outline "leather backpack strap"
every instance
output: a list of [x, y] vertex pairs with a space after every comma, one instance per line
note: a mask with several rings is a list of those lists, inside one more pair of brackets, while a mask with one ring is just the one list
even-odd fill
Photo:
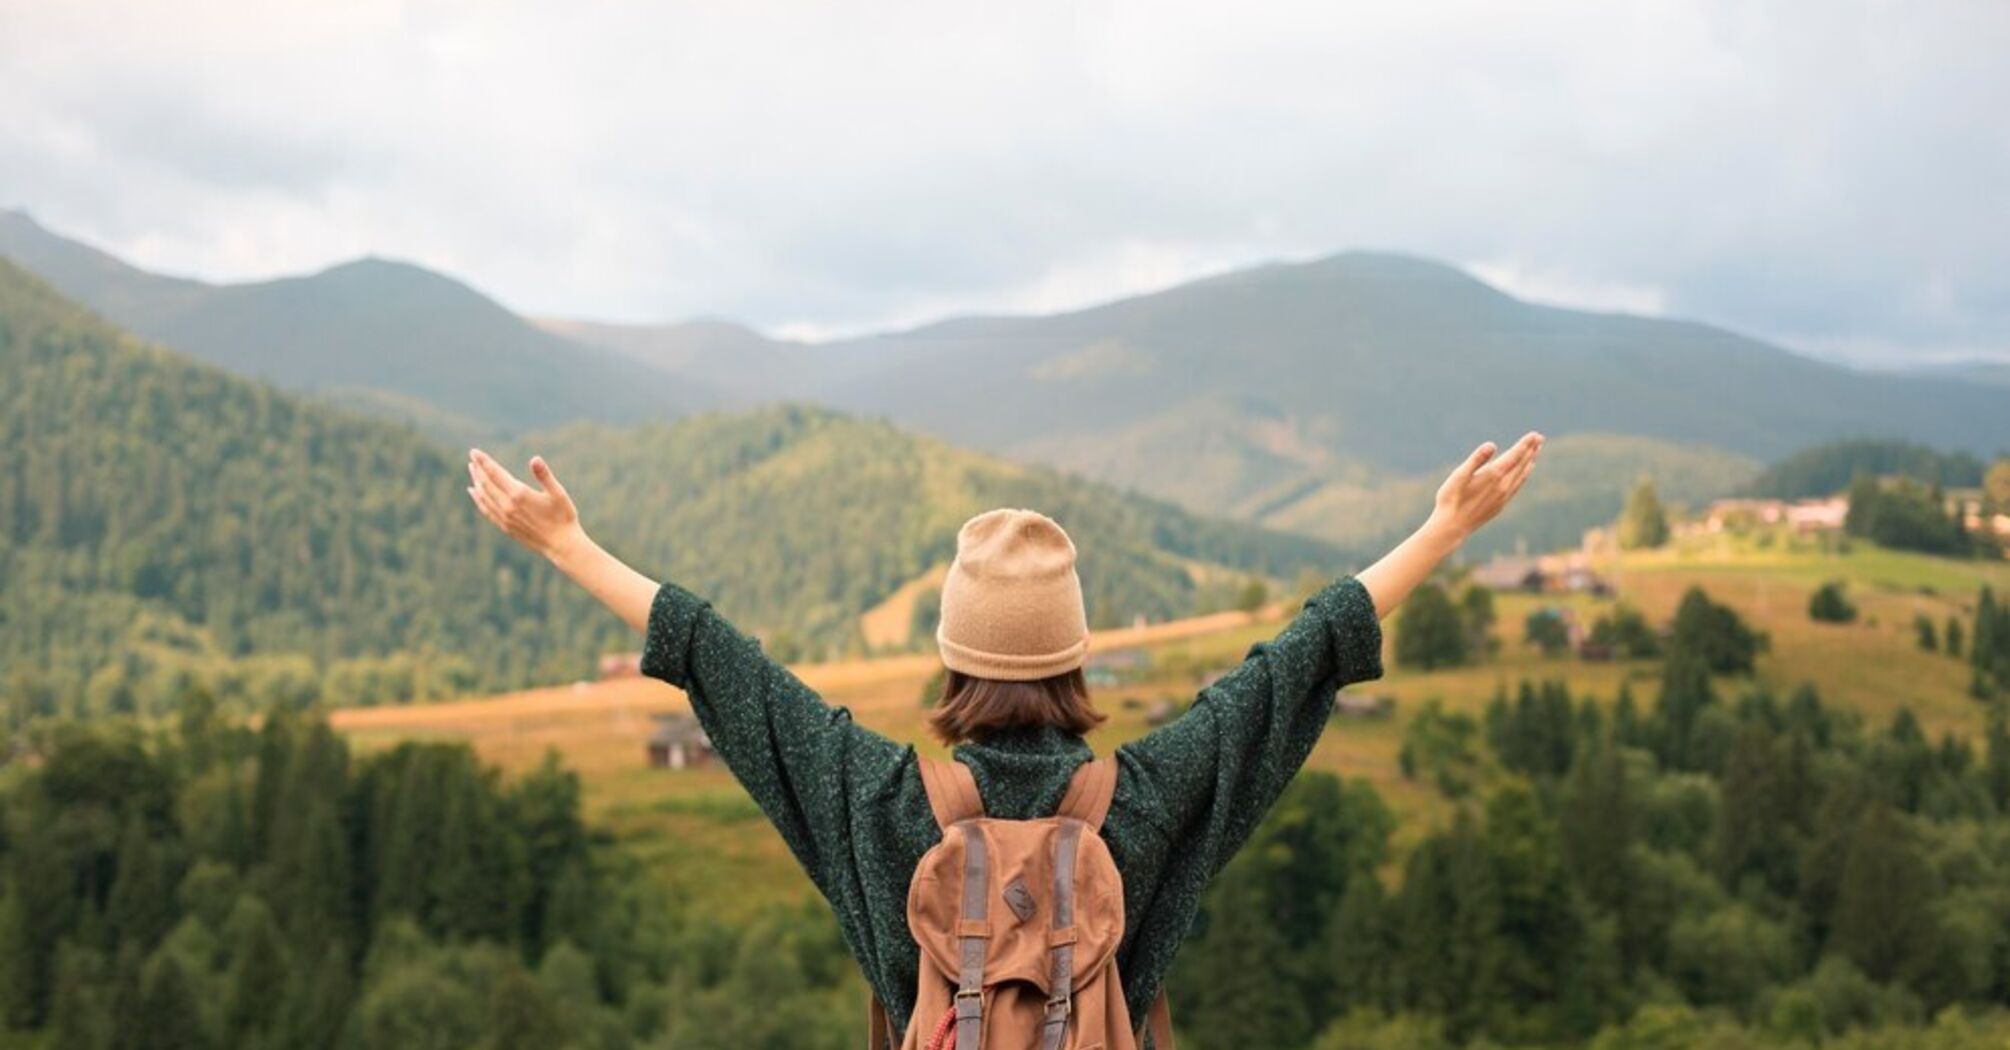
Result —
[[945, 832], [960, 821], [984, 817], [983, 803], [970, 770], [960, 762], [921, 757], [918, 764], [930, 805], [939, 827]]
[[1078, 819], [1094, 831], [1100, 831], [1108, 812], [1113, 797], [1118, 770], [1115, 758], [1100, 758], [1085, 763], [1075, 772], [1056, 815]]
[[869, 995], [869, 1027], [868, 1050], [898, 1050], [891, 1021], [884, 1006], [876, 995]]
[[1169, 1007], [1166, 991], [1162, 986], [1148, 1011], [1145, 1024], [1140, 1029], [1138, 1043], [1140, 1047], [1146, 1046], [1143, 1036], [1148, 1033], [1150, 1037], [1149, 1050], [1175, 1050]]

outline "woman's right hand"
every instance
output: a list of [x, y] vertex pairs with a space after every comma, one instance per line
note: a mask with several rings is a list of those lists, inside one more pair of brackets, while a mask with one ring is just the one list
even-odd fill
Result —
[[1431, 523], [1461, 541], [1493, 519], [1519, 491], [1532, 471], [1545, 438], [1538, 431], [1525, 434], [1506, 454], [1495, 456], [1496, 447], [1492, 441], [1481, 444], [1451, 474], [1437, 492]]
[[467, 491], [484, 517], [524, 547], [555, 561], [564, 553], [588, 541], [574, 503], [542, 456], [531, 458], [530, 469], [543, 491], [519, 481], [497, 461], [479, 449], [470, 449], [468, 469], [472, 483]]

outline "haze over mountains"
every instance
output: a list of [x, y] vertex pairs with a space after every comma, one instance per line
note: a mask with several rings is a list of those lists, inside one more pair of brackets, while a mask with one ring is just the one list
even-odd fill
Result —
[[816, 345], [775, 340], [725, 320], [636, 327], [573, 321], [525, 322], [467, 287], [417, 267], [368, 259], [303, 278], [217, 287], [144, 273], [11, 214], [0, 215], [0, 250], [112, 319], [194, 355], [377, 411], [413, 419], [442, 436], [518, 432], [574, 419], [627, 420], [799, 400], [877, 416], [983, 451], [1051, 465], [1172, 500], [1195, 511], [1273, 525], [1352, 545], [1376, 542], [1421, 514], [1437, 474], [1479, 440], [1540, 428], [1555, 439], [1545, 479], [1486, 542], [1557, 542], [1612, 512], [1635, 476], [1652, 473], [1675, 502], [1704, 499], [1744, 484], [1764, 461], [1839, 436], [1897, 437], [1987, 455], [2010, 446], [2010, 390], [1987, 374], [1866, 372], [1828, 364], [1704, 324], [1558, 309], [1517, 300], [1452, 267], [1401, 255], [1351, 252], [1309, 262], [1256, 267], [1086, 309], [1045, 316], [956, 318], [910, 330]]

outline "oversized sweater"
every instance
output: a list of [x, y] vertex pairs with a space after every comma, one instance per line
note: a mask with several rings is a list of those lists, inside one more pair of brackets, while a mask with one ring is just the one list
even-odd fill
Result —
[[[697, 596], [668, 582], [653, 598], [641, 671], [685, 690], [717, 753], [766, 814], [835, 912], [845, 942], [892, 1017], [905, 1021], [915, 998], [920, 952], [905, 922], [908, 886], [920, 856], [941, 839], [918, 770], [916, 749], [865, 729], [842, 707], [829, 705]], [[1203, 890], [1242, 844], [1312, 751], [1342, 686], [1381, 676], [1381, 631], [1370, 595], [1349, 575], [1326, 586], [1272, 641], [1255, 645], [1241, 664], [1202, 691], [1182, 717], [1116, 749], [1120, 775], [1102, 834], [1123, 878], [1126, 929], [1116, 955], [1131, 1015], [1142, 1020], [1195, 916]], [[1050, 727], [1000, 732], [956, 748], [953, 756], [971, 769], [988, 816], [1026, 820], [1053, 814], [1076, 768], [1093, 754], [1081, 736]]]

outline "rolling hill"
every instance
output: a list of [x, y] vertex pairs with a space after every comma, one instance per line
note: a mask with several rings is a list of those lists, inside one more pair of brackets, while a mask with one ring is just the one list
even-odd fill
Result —
[[[497, 535], [466, 505], [461, 457], [410, 427], [318, 404], [135, 339], [62, 298], [44, 282], [0, 260], [0, 443], [14, 459], [0, 477], [0, 653], [10, 694], [39, 709], [146, 710], [168, 702], [189, 674], [244, 702], [385, 702], [562, 680], [586, 673], [598, 653], [635, 642], [556, 574]], [[533, 442], [559, 463], [601, 537], [641, 566], [711, 595], [728, 615], [800, 656], [859, 649], [858, 617], [953, 549], [954, 530], [969, 513], [1008, 502], [1041, 507], [1067, 524], [1087, 551], [1083, 572], [1100, 622], [1188, 613], [1212, 597], [1202, 583], [1212, 573], [1290, 576], [1308, 568], [1340, 572], [1345, 557], [1320, 542], [1217, 521], [1046, 470], [1009, 464], [871, 422], [816, 409], [784, 408], [630, 429], [575, 425]]]
[[680, 415], [718, 400], [693, 384], [610, 351], [554, 336], [453, 279], [409, 264], [373, 258], [346, 263], [312, 275], [245, 284], [217, 285], [149, 273], [43, 228], [23, 212], [0, 211], [0, 253], [47, 280], [63, 294], [139, 335], [237, 372], [369, 411], [409, 420], [454, 442], [584, 418], [619, 422]]

